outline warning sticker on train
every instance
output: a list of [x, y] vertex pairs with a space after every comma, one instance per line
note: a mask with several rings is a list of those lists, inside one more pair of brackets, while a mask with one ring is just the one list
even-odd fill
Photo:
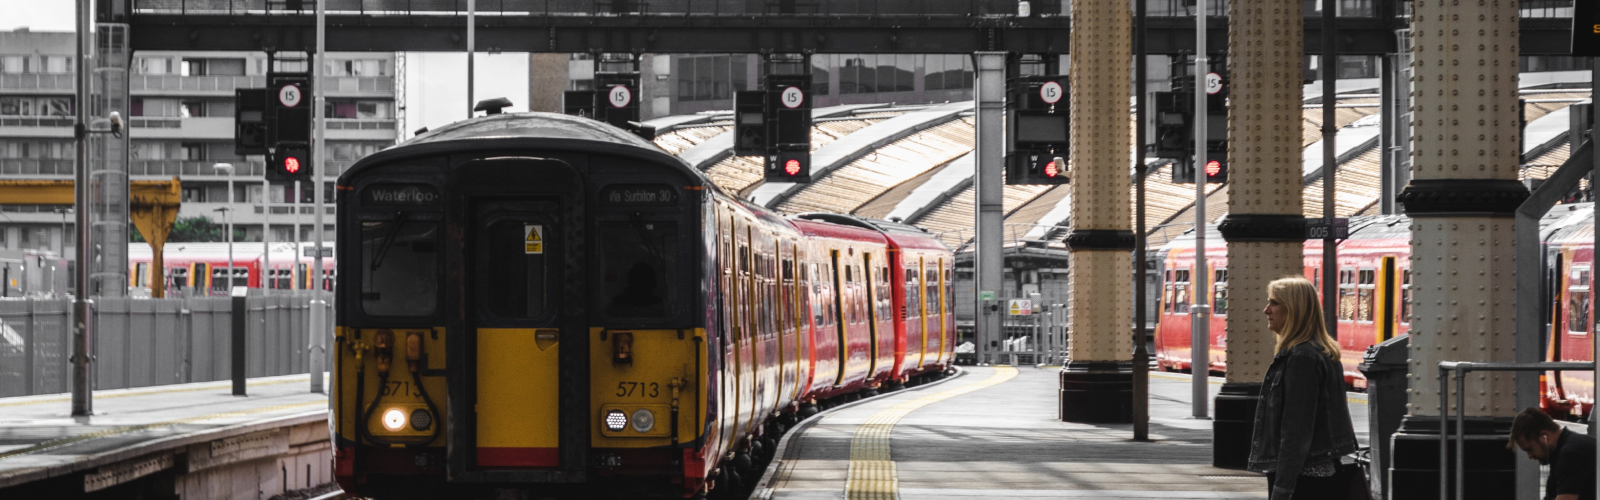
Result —
[[525, 224], [525, 254], [540, 254], [544, 253], [543, 245], [544, 241], [542, 227], [541, 225]]

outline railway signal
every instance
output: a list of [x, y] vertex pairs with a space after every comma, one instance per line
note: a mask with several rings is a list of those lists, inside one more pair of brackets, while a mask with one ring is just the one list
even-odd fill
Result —
[[[764, 136], [766, 143], [765, 181], [811, 183], [810, 155], [812, 120], [812, 97], [810, 93], [811, 74], [793, 75], [767, 75], [764, 84], [762, 116], [765, 125]], [[737, 138], [743, 141], [747, 136], [741, 134]], [[750, 110], [754, 110], [754, 104], [748, 104]]]
[[312, 158], [308, 143], [300, 142], [288, 142], [279, 144], [271, 156], [271, 160], [266, 171], [266, 181], [311, 181], [313, 170]]
[[1171, 182], [1181, 184], [1193, 184], [1196, 178], [1196, 170], [1191, 159], [1193, 155], [1195, 127], [1206, 126], [1207, 163], [1200, 168], [1206, 173], [1206, 183], [1222, 183], [1227, 181], [1227, 101], [1229, 93], [1229, 84], [1224, 61], [1216, 61], [1206, 76], [1205, 84], [1207, 115], [1203, 121], [1194, 118], [1194, 84], [1182, 64], [1174, 64], [1173, 92], [1152, 92], [1154, 116], [1155, 140], [1151, 149], [1155, 157], [1174, 160]]
[[563, 93], [563, 114], [587, 117], [627, 130], [647, 140], [653, 140], [656, 133], [655, 127], [640, 122], [639, 94], [639, 72], [596, 72], [593, 90], [567, 91]]
[[766, 101], [767, 93], [763, 91], [738, 91], [734, 97], [734, 154], [740, 156], [763, 156], [767, 154], [768, 139], [766, 117]]
[[1069, 183], [1066, 166], [1069, 148], [1070, 122], [1070, 104], [1066, 76], [1025, 76], [1012, 79], [1008, 85], [1008, 144], [1006, 185], [1055, 185]]
[[242, 88], [236, 90], [235, 137], [235, 154], [239, 155], [268, 154], [268, 149], [267, 99], [266, 88]]

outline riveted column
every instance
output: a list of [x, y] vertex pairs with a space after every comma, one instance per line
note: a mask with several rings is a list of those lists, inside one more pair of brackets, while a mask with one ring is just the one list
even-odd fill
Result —
[[[1438, 365], [1440, 361], [1515, 362], [1515, 278], [1513, 213], [1529, 193], [1516, 179], [1519, 159], [1518, 66], [1518, 0], [1414, 0], [1412, 20], [1411, 130], [1413, 181], [1398, 198], [1412, 218], [1411, 270], [1412, 298], [1408, 413], [1394, 439], [1393, 498], [1439, 498]], [[1516, 413], [1512, 375], [1476, 371], [1466, 378], [1466, 407], [1450, 409], [1467, 415], [1465, 498], [1514, 498], [1514, 455], [1504, 447], [1510, 419]]]
[[1227, 242], [1229, 259], [1215, 269], [1226, 269], [1225, 280], [1217, 280], [1215, 314], [1226, 315], [1226, 381], [1215, 401], [1213, 464], [1219, 467], [1242, 468], [1246, 465], [1262, 378], [1274, 354], [1276, 339], [1261, 311], [1267, 300], [1267, 285], [1274, 279], [1301, 272], [1305, 222], [1302, 213], [1301, 142], [1303, 17], [1302, 3], [1273, 0], [1234, 0], [1230, 5], [1229, 46], [1228, 160], [1230, 167], [1228, 214], [1218, 228]]
[[1070, 73], [1072, 122], [1070, 152], [1073, 164], [1071, 191], [1073, 231], [1068, 235], [1070, 288], [1077, 291], [1069, 298], [1069, 359], [1061, 374], [1061, 419], [1072, 422], [1122, 423], [1132, 422], [1132, 354], [1131, 293], [1128, 285], [1134, 241], [1129, 206], [1130, 125], [1127, 104], [1130, 93], [1131, 19], [1129, 4], [1124, 0], [1079, 0], [1072, 3], [1071, 64]]

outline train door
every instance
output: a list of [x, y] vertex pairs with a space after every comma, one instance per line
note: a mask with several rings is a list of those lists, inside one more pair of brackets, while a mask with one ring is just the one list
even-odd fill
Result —
[[833, 296], [835, 315], [834, 322], [836, 329], [838, 353], [837, 357], [838, 371], [835, 378], [834, 386], [843, 385], [850, 359], [847, 331], [848, 324], [853, 322], [854, 318], [853, 309], [846, 309], [846, 304], [851, 302], [845, 298], [852, 292], [841, 281], [841, 273], [845, 272], [839, 264], [839, 250], [830, 248], [830, 259], [829, 274], [833, 284]]
[[1396, 323], [1394, 303], [1394, 297], [1398, 282], [1396, 278], [1396, 258], [1392, 256], [1386, 256], [1381, 259], [1379, 282], [1377, 301], [1378, 306], [1376, 313], [1381, 322], [1378, 326], [1375, 343], [1380, 343], [1393, 337], [1396, 333]]
[[555, 467], [559, 465], [559, 436], [554, 427], [524, 425], [530, 421], [545, 422], [558, 421], [559, 395], [554, 383], [558, 376], [559, 313], [564, 297], [553, 289], [565, 278], [557, 259], [568, 246], [560, 237], [561, 223], [557, 218], [561, 204], [553, 200], [482, 200], [473, 209], [473, 226], [478, 232], [471, 240], [472, 300], [469, 307], [474, 308], [477, 370], [477, 464], [481, 467]]
[[907, 255], [902, 252], [902, 257], [905, 261], [903, 286], [905, 290], [903, 307], [906, 327], [905, 334], [909, 345], [913, 339], [919, 339], [914, 352], [908, 355], [912, 364], [911, 369], [919, 368], [923, 365], [928, 343], [928, 329], [929, 309], [922, 306], [927, 302], [922, 284], [925, 265], [924, 259], [919, 255]]
[[735, 436], [746, 436], [751, 428], [756, 405], [756, 367], [758, 362], [753, 345], [754, 329], [754, 289], [752, 273], [753, 259], [750, 243], [750, 228], [747, 224], [736, 230], [736, 237], [738, 266], [736, 277], [738, 281], [736, 302], [737, 326], [736, 332], [739, 386], [738, 405], [739, 416], [737, 421], [740, 426]]
[[[452, 331], [461, 332], [452, 361], [463, 363], [464, 376], [452, 381], [451, 415], [453, 443], [449, 451], [452, 478], [470, 481], [516, 481], [557, 482], [579, 480], [590, 465], [587, 451], [598, 422], [591, 418], [590, 346], [604, 330], [590, 329], [589, 276], [577, 270], [590, 270], [585, 227], [584, 187], [575, 169], [561, 161], [512, 157], [467, 161], [452, 172], [450, 231], [439, 241], [453, 249], [444, 261], [453, 263], [445, 275], [465, 276], [459, 288], [448, 292], [461, 314], [450, 318]], [[300, 286], [314, 285], [321, 277], [301, 274]]]
[[875, 277], [877, 273], [872, 261], [872, 256], [870, 252], [863, 252], [863, 272], [861, 277], [863, 282], [866, 294], [868, 338], [870, 343], [868, 377], [873, 377], [879, 372], [879, 362], [880, 348], [879, 344], [880, 336], [878, 325], [877, 304], [877, 281]]
[[721, 443], [731, 443], [738, 424], [739, 381], [737, 336], [740, 329], [736, 318], [737, 282], [735, 276], [737, 263], [733, 233], [735, 225], [732, 211], [724, 207], [727, 217], [718, 216], [719, 233], [718, 257], [720, 270], [719, 297], [721, 303], [718, 337], [721, 341], [723, 377], [719, 385], [721, 396], [718, 414], [721, 420], [719, 427]]

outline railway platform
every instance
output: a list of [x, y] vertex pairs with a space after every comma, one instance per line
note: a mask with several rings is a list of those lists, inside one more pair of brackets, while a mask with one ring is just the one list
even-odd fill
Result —
[[338, 491], [331, 476], [331, 456], [326, 419], [327, 396], [308, 391], [308, 374], [249, 379], [246, 396], [233, 396], [231, 382], [225, 381], [94, 392], [94, 415], [87, 417], [70, 417], [70, 395], [60, 394], [0, 399], [0, 498], [271, 498], [289, 493], [305, 498]]
[[[1150, 442], [1132, 441], [1132, 424], [1076, 424], [1057, 420], [1058, 367], [967, 367], [957, 377], [840, 407], [807, 420], [787, 435], [752, 498], [763, 500], [1073, 498], [1118, 499], [1266, 499], [1266, 478], [1258, 473], [1212, 467], [1211, 420], [1191, 419], [1189, 374], [1150, 373]], [[1366, 395], [1351, 393], [1349, 403], [1360, 442], [1366, 444]], [[1222, 382], [1215, 377], [1210, 384], [1213, 399]]]

